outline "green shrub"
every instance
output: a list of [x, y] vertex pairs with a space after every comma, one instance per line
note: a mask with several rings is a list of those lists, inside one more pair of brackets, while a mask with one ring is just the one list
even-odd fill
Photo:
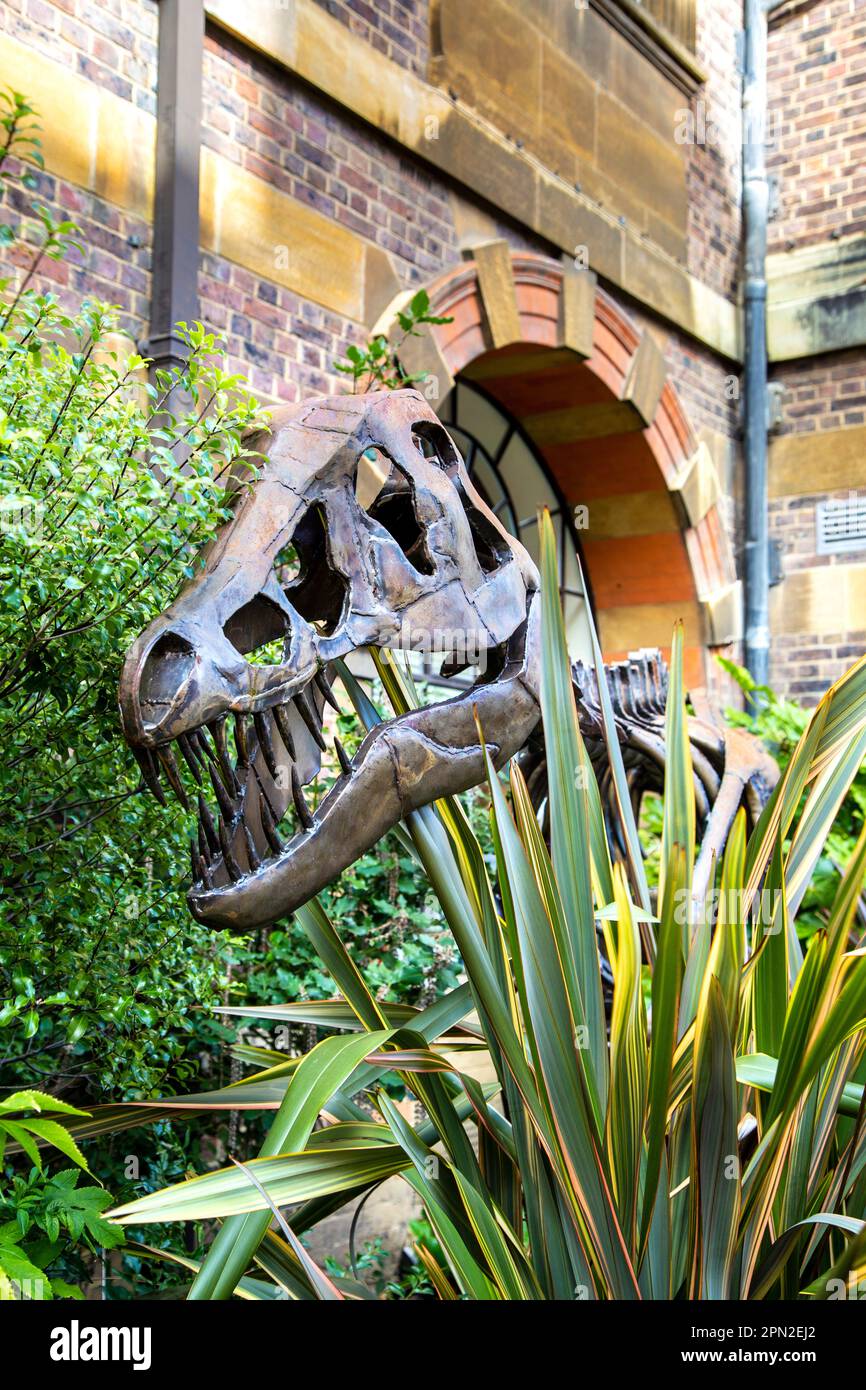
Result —
[[[838, 886], [841, 872], [853, 852], [866, 814], [866, 763], [854, 778], [832, 826], [801, 906], [797, 922], [798, 933], [805, 938], [826, 923]], [[768, 686], [757, 686], [748, 671], [725, 658], [718, 658], [721, 665], [747, 695], [757, 694], [759, 698], [754, 708], [745, 710], [726, 709], [726, 718], [732, 726], [744, 728], [761, 739], [782, 769], [786, 768], [795, 749], [809, 722], [812, 712], [793, 700], [780, 696]], [[861, 922], [866, 928], [866, 918], [861, 914]]]
[[[113, 1199], [103, 1187], [91, 1183], [80, 1185], [82, 1170], [88, 1172], [86, 1161], [74, 1140], [57, 1121], [58, 1115], [88, 1118], [87, 1114], [39, 1091], [29, 1090], [13, 1094], [0, 1101], [0, 1158], [9, 1140], [21, 1147], [32, 1166], [28, 1174], [18, 1172], [0, 1188], [0, 1301], [25, 1298], [35, 1302], [60, 1297], [83, 1297], [79, 1288], [61, 1276], [67, 1272], [80, 1276], [83, 1270], [76, 1250], [81, 1245], [92, 1254], [123, 1244], [124, 1232], [102, 1215]], [[77, 1166], [47, 1175], [39, 1146], [56, 1148]]]
[[[105, 342], [115, 325], [111, 309], [91, 302], [72, 316], [36, 287], [43, 258], [64, 254], [76, 230], [36, 208], [39, 237], [20, 276], [0, 283], [0, 738], [5, 752], [0, 769], [0, 878], [0, 1041], [6, 1067], [25, 1084], [51, 1082], [80, 1097], [103, 1091], [144, 1095], [180, 1061], [191, 1026], [190, 997], [208, 1003], [221, 974], [214, 957], [223, 949], [189, 920], [182, 900], [186, 845], [183, 824], [172, 825], [141, 791], [138, 769], [119, 737], [115, 702], [119, 665], [128, 642], [166, 605], [227, 513], [225, 485], [229, 467], [245, 458], [241, 434], [262, 416], [260, 408], [219, 365], [216, 340], [197, 324], [182, 329], [190, 350], [186, 367], [142, 384], [143, 359], [116, 360]], [[6, 119], [13, 124], [5, 164], [28, 136], [27, 107], [20, 100]], [[194, 403], [186, 410], [168, 409], [178, 397]]]

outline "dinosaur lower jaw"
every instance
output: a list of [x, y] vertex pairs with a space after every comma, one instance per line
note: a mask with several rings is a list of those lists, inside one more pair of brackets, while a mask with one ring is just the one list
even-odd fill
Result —
[[195, 882], [187, 901], [196, 920], [216, 928], [246, 932], [271, 923], [305, 903], [371, 847], [407, 814], [440, 797], [466, 790], [484, 780], [485, 768], [475, 720], [476, 711], [492, 757], [498, 766], [520, 748], [540, 717], [536, 698], [524, 678], [523, 661], [511, 661], [496, 680], [479, 684], [455, 699], [405, 714], [373, 728], [342, 775], [313, 813], [305, 809], [302, 821], [286, 844], [281, 844], [278, 829], [268, 836], [270, 853], [256, 865], [251, 863], [237, 876], [238, 863], [227, 879], [224, 854], [204, 868], [205, 881]]

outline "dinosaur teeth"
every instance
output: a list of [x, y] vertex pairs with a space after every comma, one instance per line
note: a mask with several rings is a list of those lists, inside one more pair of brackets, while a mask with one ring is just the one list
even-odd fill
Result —
[[197, 852], [195, 841], [191, 839], [190, 848], [193, 884], [200, 883], [209, 889], [213, 887], [206, 860]]
[[321, 727], [318, 713], [308, 685], [294, 697], [295, 706], [309, 731], [321, 751], [326, 751], [326, 746]]
[[229, 791], [237, 795], [240, 789], [228, 752], [224, 719], [219, 719], [212, 722], [209, 727], [216, 751], [216, 755], [223, 779]]
[[256, 841], [253, 840], [253, 836], [249, 826], [247, 826], [246, 820], [239, 821], [243, 831], [243, 840], [246, 846], [246, 858], [249, 859], [251, 869], [256, 873], [256, 869], [260, 869], [261, 865], [261, 857], [259, 852], [256, 848]]
[[314, 820], [304, 797], [299, 775], [295, 764], [293, 763], [291, 769], [291, 783], [293, 800], [300, 820], [305, 830], [310, 831], [314, 825]]
[[189, 799], [181, 781], [177, 764], [173, 751], [168, 745], [163, 745], [157, 748], [156, 752], [171, 787], [184, 809], [188, 811], [190, 807]]
[[234, 720], [234, 734], [239, 763], [247, 766], [249, 762], [249, 750], [245, 715], [235, 713]]
[[273, 746], [270, 723], [266, 712], [254, 714], [254, 723], [257, 736], [268, 770], [275, 781], [279, 774]]
[[314, 682], [325, 700], [337, 713], [341, 713], [341, 708], [334, 694], [330, 683], [324, 670], [320, 668], [314, 677]]
[[242, 826], [244, 838], [251, 870], [255, 871], [260, 867], [261, 861], [260, 857], [257, 851], [253, 837], [245, 821], [243, 821]]
[[219, 853], [220, 844], [216, 828], [210, 810], [201, 794], [198, 795], [198, 803], [199, 822], [212, 855]]
[[274, 716], [278, 731], [281, 739], [292, 760], [296, 760], [295, 746], [288, 716], [285, 706], [275, 706], [272, 712]]
[[276, 855], [282, 853], [283, 847], [282, 841], [277, 833], [275, 823], [267, 802], [262, 796], [260, 806], [262, 826], [269, 845]]
[[199, 757], [202, 766], [205, 766], [208, 761], [212, 762], [216, 760], [216, 755], [209, 741], [204, 729], [200, 727], [194, 734], [190, 735], [190, 739], [193, 745], [194, 750]]
[[160, 805], [165, 806], [167, 801], [159, 779], [159, 766], [150, 749], [133, 747], [133, 752], [142, 774], [143, 780]]
[[335, 737], [334, 742], [335, 749], [341, 769], [344, 775], [351, 775], [352, 769], [352, 762], [348, 755], [339, 738]]
[[208, 768], [210, 780], [221, 812], [226, 821], [230, 822], [234, 819], [235, 805], [225, 788], [224, 783], [211, 763]]
[[259, 775], [258, 768], [253, 763], [253, 771], [260, 801], [264, 803], [271, 815], [272, 821], [276, 825], [280, 817], [281, 811], [275, 809], [268, 792]]
[[185, 734], [180, 734], [177, 741], [184, 759], [199, 787], [202, 783], [200, 767], [201, 756], [189, 736]]
[[[177, 734], [174, 744], [133, 749], [144, 783], [162, 805], [167, 805], [162, 774], [186, 811], [191, 810], [191, 798], [180, 775], [184, 764], [193, 778], [198, 821], [189, 841], [189, 860], [194, 884], [213, 890], [215, 880], [221, 883], [220, 872], [236, 883], [269, 861], [269, 853], [279, 857], [286, 848], [277, 828], [284, 811], [282, 799], [275, 806], [271, 778], [278, 788], [289, 770], [291, 798], [298, 819], [288, 833], [289, 839], [297, 830], [312, 831], [317, 822], [305, 795], [296, 763], [297, 728], [286, 703], [252, 714], [233, 713], [232, 726], [239, 761], [233, 766], [227, 742], [229, 719], [223, 714], [202, 727]], [[339, 709], [326, 676], [320, 671], [311, 683], [293, 698], [298, 714], [320, 750], [327, 751], [315, 690], [335, 709]], [[261, 832], [247, 824], [248, 796], [258, 796]], [[351, 761], [339, 739], [333, 741], [343, 774], [351, 773]], [[209, 805], [203, 793], [209, 780], [218, 806]], [[282, 765], [283, 748], [291, 760], [289, 769]], [[263, 760], [252, 758], [260, 747]], [[262, 763], [266, 764], [270, 777], [265, 779]], [[262, 832], [269, 850], [262, 848]], [[237, 850], [242, 840], [245, 851]]]
[[218, 822], [218, 836], [223, 856], [223, 860], [229, 875], [235, 883], [244, 875], [233, 853], [223, 817], [221, 815]]

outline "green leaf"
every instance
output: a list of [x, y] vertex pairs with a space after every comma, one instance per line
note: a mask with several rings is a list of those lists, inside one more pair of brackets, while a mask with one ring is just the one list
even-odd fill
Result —
[[551, 857], [568, 928], [570, 950], [562, 965], [568, 983], [572, 1009], [580, 1010], [574, 1022], [587, 1026], [588, 1044], [587, 1053], [594, 1107], [599, 1128], [607, 1101], [608, 1066], [606, 1031], [598, 957], [591, 876], [589, 807], [586, 789], [577, 786], [579, 769], [584, 766], [559, 591], [555, 536], [549, 514], [543, 510], [539, 517], [542, 588], [542, 668], [541, 699], [546, 748], [551, 834]]
[[[301, 1151], [306, 1144], [321, 1109], [351, 1074], [370, 1050], [381, 1046], [391, 1037], [391, 1029], [368, 1034], [331, 1037], [322, 1041], [304, 1058], [294, 1074], [282, 1104], [271, 1126], [261, 1152], [263, 1159], [281, 1152]], [[225, 1222], [211, 1247], [190, 1293], [192, 1299], [228, 1297], [249, 1264], [270, 1222], [270, 1212], [266, 1207], [262, 1214]], [[258, 1205], [234, 1207], [233, 1213], [258, 1211]], [[245, 1203], [252, 1199], [246, 1182]]]
[[[403, 1170], [408, 1160], [397, 1144], [350, 1145], [345, 1148], [335, 1144], [324, 1148], [315, 1148], [248, 1160], [247, 1166], [253, 1170], [276, 1205], [282, 1207], [379, 1181]], [[265, 1231], [271, 1220], [271, 1209], [267, 1202], [235, 1166], [217, 1170], [138, 1198], [109, 1212], [110, 1219], [124, 1226], [179, 1221], [234, 1217], [248, 1213], [263, 1213]], [[209, 1260], [217, 1246], [218, 1236], [207, 1255]]]
[[[661, 852], [662, 873], [659, 886], [660, 899], [664, 898], [664, 873], [673, 861], [675, 847], [679, 847], [685, 854], [685, 889], [691, 888], [695, 851], [695, 809], [693, 772], [686, 713], [683, 674], [683, 656], [684, 634], [682, 623], [678, 622], [674, 628], [665, 721], [665, 755], [664, 807]], [[682, 946], [684, 958], [688, 958], [690, 948], [689, 933], [690, 920], [688, 915], [682, 927]]]
[[18, 1128], [25, 1129], [46, 1143], [59, 1150], [67, 1157], [71, 1159], [83, 1169], [89, 1171], [87, 1161], [75, 1141], [66, 1129], [56, 1121], [27, 1119], [20, 1122]]
[[42, 1166], [41, 1156], [38, 1149], [31, 1136], [20, 1122], [14, 1122], [8, 1119], [0, 1122], [0, 1130], [17, 1142], [30, 1159], [34, 1166], [41, 1170]]
[[543, 1079], [542, 1104], [549, 1109], [551, 1132], [556, 1135], [555, 1154], [565, 1195], [574, 1206], [575, 1220], [585, 1223], [594, 1255], [603, 1270], [606, 1281], [620, 1298], [637, 1296], [636, 1281], [613, 1204], [588, 1083], [587, 1047], [579, 1027], [583, 1020], [573, 1018], [555, 931], [548, 915], [490, 761], [485, 752], [492, 803], [496, 850], [506, 916], [512, 920], [514, 936], [512, 943], [527, 1032], [527, 1040], [539, 1078]]
[[643, 1142], [647, 1089], [647, 1057], [646, 1024], [640, 974], [641, 946], [622, 867], [618, 864], [613, 871], [617, 913], [617, 943], [614, 996], [610, 1030], [611, 1064], [610, 1099], [607, 1120], [607, 1138], [619, 1219], [631, 1250], [635, 1245], [639, 1180]]
[[652, 1021], [647, 1104], [647, 1152], [641, 1225], [640, 1248], [645, 1249], [654, 1207], [664, 1200], [664, 1193], [656, 1196], [665, 1153], [673, 1062], [684, 962], [678, 909], [688, 894], [685, 845], [674, 845], [665, 872], [656, 960], [652, 976]]
[[733, 1051], [722, 990], [716, 975], [708, 973], [696, 1019], [692, 1135], [690, 1227], [693, 1246], [690, 1297], [725, 1300], [731, 1296], [732, 1267], [737, 1236], [740, 1179], [737, 1134], [737, 1104]]
[[53, 1298], [51, 1282], [40, 1268], [32, 1263], [18, 1245], [0, 1241], [0, 1302], [6, 1296], [3, 1292], [3, 1280], [7, 1280], [15, 1288], [15, 1297], [28, 1296], [40, 1301]]

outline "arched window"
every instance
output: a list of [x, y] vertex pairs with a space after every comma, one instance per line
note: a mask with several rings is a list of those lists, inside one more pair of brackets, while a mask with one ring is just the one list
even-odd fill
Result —
[[591, 595], [581, 578], [580, 541], [573, 517], [546, 465], [518, 421], [476, 384], [459, 378], [437, 412], [464, 458], [471, 479], [506, 529], [520, 540], [536, 563], [539, 559], [537, 513], [539, 506], [548, 506], [557, 536], [561, 591], [569, 649], [573, 658], [591, 659], [586, 611]]

